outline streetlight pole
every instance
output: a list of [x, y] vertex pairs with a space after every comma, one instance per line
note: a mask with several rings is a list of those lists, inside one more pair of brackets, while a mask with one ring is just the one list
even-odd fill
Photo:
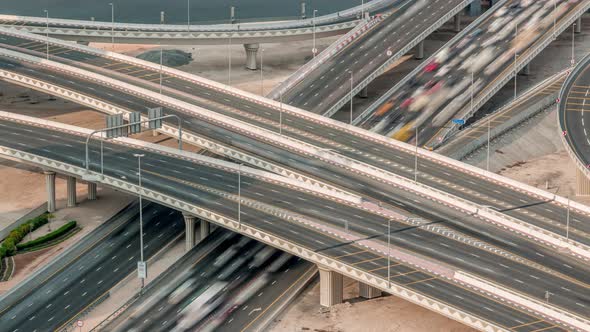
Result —
[[471, 94], [470, 105], [471, 113], [472, 115], [474, 110], [473, 110], [474, 92], [474, 73], [472, 70], [471, 75]]
[[570, 199], [568, 195], [567, 211], [566, 220], [566, 242], [570, 243], [569, 242], [569, 232], [570, 214]]
[[558, 0], [553, 0], [554, 7], [553, 14], [553, 35], [555, 40], [557, 38], [556, 23], [556, 16], [557, 12], [556, 7], [556, 1]]
[[[140, 236], [140, 262], [144, 263], [143, 242], [143, 224], [142, 201], [142, 188], [141, 165], [141, 158], [145, 156], [144, 154], [134, 154], [133, 156], [138, 159], [138, 173], [139, 195], [139, 208], [140, 224], [139, 228]], [[144, 287], [144, 279], [145, 278], [141, 277], [141, 289], [145, 288]]]
[[279, 94], [280, 105], [279, 122], [279, 134], [282, 135], [282, 119], [283, 107], [282, 94], [282, 90]]
[[574, 23], [572, 27], [572, 53], [571, 62], [571, 66], [574, 67], [575, 63], [575, 31], [576, 23]]
[[364, 0], [361, 0], [361, 20], [364, 20], [365, 15], [364, 14]]
[[231, 63], [232, 65], [231, 52], [232, 39], [233, 29], [233, 13], [235, 12], [235, 8], [233, 5], [230, 9], [230, 30], [229, 34], [228, 53], [228, 86], [231, 86]]
[[313, 17], [312, 21], [313, 25], [313, 50], [312, 48], [313, 57], [315, 58], [317, 52], [316, 43], [316, 28], [315, 21], [317, 10], [314, 10], [313, 13]]
[[[159, 77], [160, 87], [159, 91], [160, 95], [160, 99], [161, 99], [162, 95], [163, 75], [163, 47], [160, 40], [158, 42], [160, 46], [160, 68]], [[161, 25], [165, 24], [164, 23], [165, 17], [165, 13], [163, 10], [161, 13]]]
[[[515, 46], [514, 57], [514, 100], [516, 100], [517, 96], [517, 78], [518, 74], [517, 69], [517, 50]], [[515, 27], [515, 42], [518, 37], [518, 25], [516, 22]]]
[[261, 48], [260, 51], [260, 72], [261, 96], [265, 97], [264, 96], [264, 91], [263, 72], [263, 58], [264, 48]]
[[114, 14], [114, 3], [109, 3], [109, 4], [111, 7], [111, 19], [112, 17], [111, 24], [111, 38], [112, 50], [114, 51]]
[[187, 0], [187, 32], [190, 32], [190, 0]]
[[46, 39], [47, 37], [46, 44], [46, 59], [49, 60], [49, 22], [49, 14], [47, 9], [44, 11], [46, 15]]
[[238, 167], [238, 216], [239, 230], [241, 230], [241, 170], [242, 164], [239, 164]]
[[387, 257], [388, 271], [387, 270], [388, 286], [390, 289], [391, 285], [391, 273], [390, 269], [391, 265], [390, 263], [391, 259], [390, 245], [391, 225], [391, 219], [388, 219], [388, 253]]
[[414, 181], [417, 182], [418, 172], [418, 149], [419, 131], [419, 127], [416, 128], [415, 147], [415, 164], [414, 177]]
[[488, 126], [487, 135], [487, 154], [486, 165], [486, 169], [489, 173], [490, 167], [490, 153], [491, 135], [491, 127], [490, 123], [491, 121], [492, 120], [488, 119], [487, 128]]
[[353, 73], [351, 69], [350, 75], [351, 74], [350, 81], [351, 85], [350, 83], [350, 123], [352, 126], [353, 122]]

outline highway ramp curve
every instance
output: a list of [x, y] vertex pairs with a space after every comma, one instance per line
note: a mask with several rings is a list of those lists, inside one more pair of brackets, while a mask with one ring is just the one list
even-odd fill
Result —
[[578, 169], [586, 178], [590, 178], [590, 141], [587, 126], [590, 130], [590, 54], [583, 58], [571, 72], [562, 87], [559, 98], [558, 119], [558, 129], [566, 150], [576, 165]]

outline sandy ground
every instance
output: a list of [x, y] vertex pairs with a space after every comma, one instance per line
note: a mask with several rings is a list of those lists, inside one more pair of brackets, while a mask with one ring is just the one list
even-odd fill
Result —
[[[9, 281], [0, 283], [0, 293], [3, 293], [21, 281], [29, 275], [49, 262], [57, 255], [78, 241], [116, 213], [131, 201], [132, 197], [107, 189], [99, 189], [98, 195], [99, 199], [95, 201], [86, 201], [83, 197], [87, 191], [84, 189], [79, 191], [79, 204], [73, 208], [62, 208], [66, 205], [64, 200], [58, 201], [58, 209], [55, 213], [55, 220], [52, 221], [52, 229], [56, 228], [67, 221], [72, 220], [76, 220], [82, 229], [73, 236], [59, 244], [42, 251], [23, 254], [15, 256], [15, 261], [16, 269], [13, 277]], [[23, 177], [15, 177], [16, 181], [10, 183], [21, 188], [36, 188], [39, 181], [45, 181], [42, 177], [35, 183], [28, 184], [18, 180]], [[48, 230], [47, 226], [43, 226], [35, 232], [35, 235], [40, 235]], [[34, 178], [38, 174], [30, 173], [25, 178]], [[58, 183], [63, 182], [61, 186], [65, 193], [65, 182], [58, 179]], [[0, 190], [7, 188], [0, 184]]]
[[344, 293], [345, 303], [328, 308], [322, 308], [319, 304], [319, 282], [302, 293], [279, 319], [272, 324], [269, 330], [275, 332], [296, 332], [303, 331], [326, 332], [431, 332], [435, 331], [446, 332], [465, 332], [474, 330], [459, 323], [394, 296], [386, 296], [370, 300], [365, 300], [358, 297], [358, 282], [344, 277]]

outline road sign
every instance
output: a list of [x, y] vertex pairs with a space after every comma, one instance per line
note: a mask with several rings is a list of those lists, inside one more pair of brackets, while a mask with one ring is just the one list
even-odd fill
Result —
[[459, 125], [463, 125], [465, 124], [465, 120], [463, 119], [454, 119], [451, 121], [455, 124]]
[[147, 277], [147, 263], [144, 261], [139, 261], [138, 264], [138, 278], [142, 279], [146, 279]]
[[392, 56], [393, 54], [394, 53], [390, 50], [392, 49], [388, 49], [386, 53], [388, 57], [389, 56]]
[[106, 132], [107, 138], [114, 138], [123, 136], [127, 136], [127, 128], [116, 128], [114, 127], [118, 127], [123, 125], [123, 115], [121, 114], [116, 114], [112, 115], [108, 115], [106, 118], [106, 127], [109, 128], [113, 128], [115, 129], [108, 129]]
[[76, 324], [77, 324], [78, 327], [83, 327], [84, 326], [84, 322], [80, 320], [78, 320]]
[[155, 107], [157, 108], [152, 108], [148, 109], [148, 117], [150, 121], [149, 122], [149, 128], [152, 129], [158, 129], [162, 127], [162, 121], [161, 119], [153, 120], [151, 119], [161, 118], [163, 115], [163, 111], [162, 107]]
[[317, 48], [313, 48], [312, 51], [312, 52], [314, 55], [317, 54], [318, 50]]
[[132, 134], [136, 134], [141, 132], [141, 126], [139, 123], [141, 120], [141, 113], [139, 112], [131, 112], [129, 116], [129, 124], [130, 122], [129, 133]]

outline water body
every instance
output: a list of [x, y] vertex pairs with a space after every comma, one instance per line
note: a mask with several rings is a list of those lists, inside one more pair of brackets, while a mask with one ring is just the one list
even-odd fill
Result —
[[[116, 22], [137, 23], [159, 23], [161, 10], [165, 12], [165, 22], [172, 24], [187, 24], [187, 0], [0, 0], [0, 14], [45, 17], [44, 9], [48, 9], [50, 17], [57, 18], [85, 20], [90, 20], [93, 16], [96, 21], [111, 21], [111, 8], [109, 3], [114, 3], [115, 9], [115, 18]], [[230, 10], [231, 5], [236, 7], [236, 18], [240, 21], [254, 21], [258, 19], [269, 20], [299, 18], [302, 0], [190, 0], [190, 14], [192, 24], [229, 22]], [[311, 18], [314, 9], [318, 9], [318, 15], [327, 14], [350, 8], [360, 4], [362, 0], [306, 0], [307, 14]]]

